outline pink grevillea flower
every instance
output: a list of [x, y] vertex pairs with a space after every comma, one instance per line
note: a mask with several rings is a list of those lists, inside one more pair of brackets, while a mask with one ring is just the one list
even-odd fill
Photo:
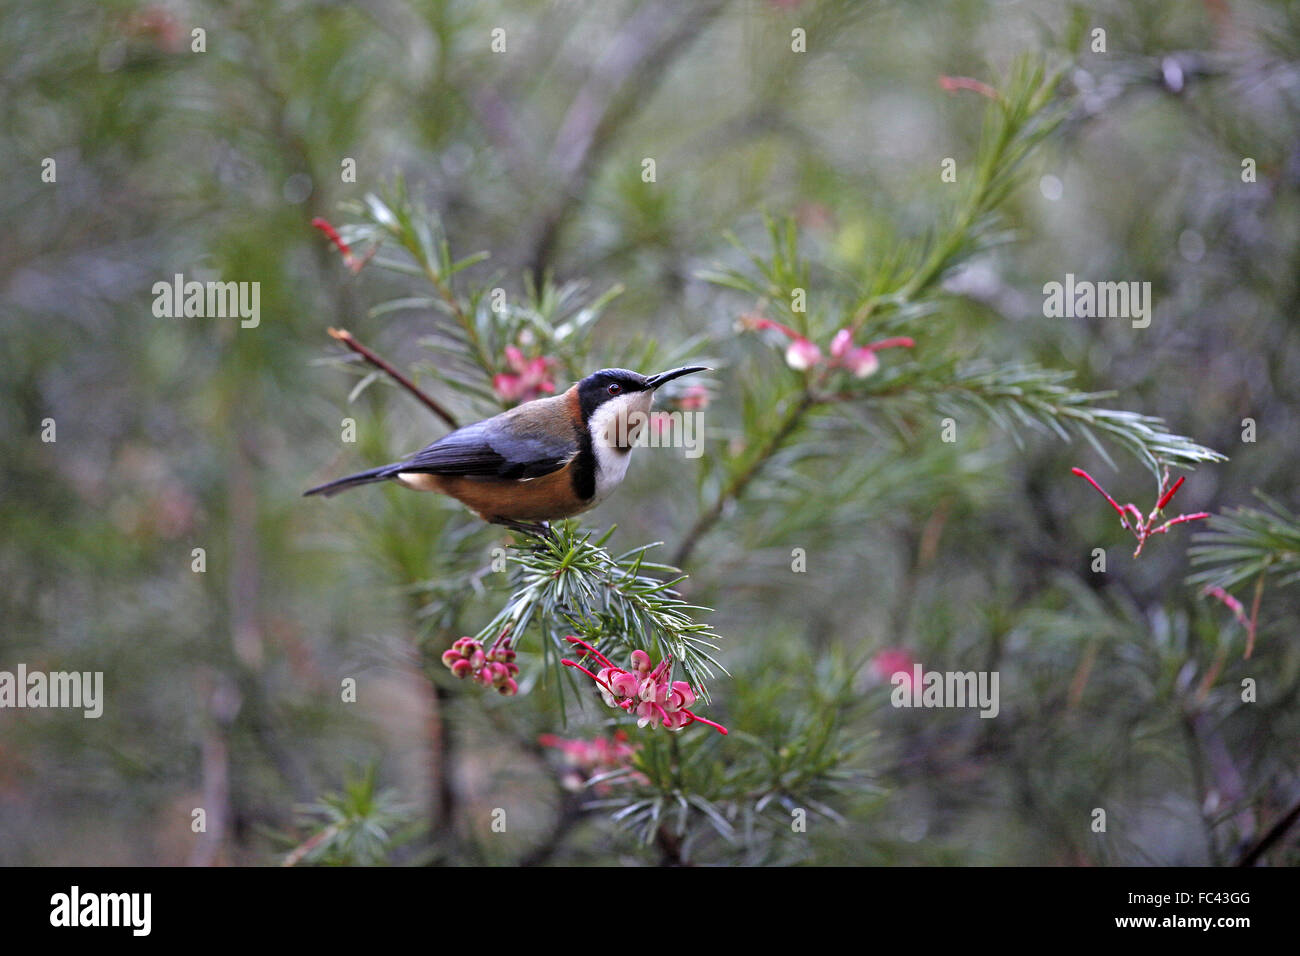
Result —
[[908, 650], [901, 648], [886, 648], [877, 652], [873, 657], [870, 664], [870, 668], [872, 675], [882, 682], [891, 682], [895, 675], [901, 673], [906, 676], [902, 684], [910, 690], [914, 675], [914, 659]]
[[832, 341], [830, 366], [845, 368], [858, 378], [864, 378], [873, 374], [879, 367], [879, 361], [876, 355], [877, 351], [885, 348], [900, 347], [912, 348], [916, 343], [909, 337], [897, 337], [885, 339], [862, 346], [853, 346], [852, 335], [848, 329], [840, 329]]
[[706, 386], [694, 384], [684, 389], [683, 393], [676, 399], [676, 405], [681, 409], [687, 411], [695, 411], [702, 410], [709, 405], [711, 398], [710, 392]]
[[379, 247], [375, 244], [363, 257], [357, 258], [348, 244], [344, 242], [336, 229], [325, 219], [318, 217], [312, 220], [312, 226], [320, 230], [339, 251], [342, 255], [345, 266], [353, 273], [359, 273], [374, 255]]
[[652, 434], [657, 437], [661, 437], [673, 427], [674, 418], [672, 412], [658, 411], [652, 411], [649, 416], [649, 427]]
[[512, 345], [505, 348], [506, 360], [511, 372], [497, 374], [493, 379], [493, 387], [499, 396], [506, 401], [519, 403], [554, 393], [556, 388], [551, 375], [557, 363], [552, 359], [544, 357], [526, 359], [518, 348]]
[[841, 328], [831, 342], [829, 360], [824, 356], [819, 346], [789, 327], [765, 317], [751, 313], [742, 316], [739, 324], [742, 329], [765, 330], [771, 329], [779, 332], [791, 340], [785, 352], [786, 363], [792, 368], [802, 371], [824, 364], [829, 368], [844, 368], [860, 379], [868, 377], [878, 369], [879, 363], [876, 352], [883, 349], [897, 347], [914, 348], [914, 340], [907, 337], [894, 337], [860, 346], [853, 346], [851, 331]]
[[667, 657], [654, 667], [648, 653], [638, 648], [631, 653], [631, 670], [616, 667], [589, 643], [570, 635], [565, 640], [584, 649], [586, 654], [604, 665], [596, 674], [576, 662], [566, 659], [561, 664], [580, 670], [595, 681], [606, 704], [636, 714], [639, 726], [656, 728], [662, 724], [667, 730], [677, 731], [697, 721], [711, 726], [724, 735], [728, 733], [725, 727], [695, 714], [689, 708], [696, 702], [696, 696], [687, 681], [669, 681], [671, 657]]
[[800, 371], [808, 369], [822, 362], [822, 353], [817, 345], [802, 337], [797, 337], [786, 349], [785, 358], [788, 365], [792, 368]]
[[1159, 517], [1186, 479], [1180, 476], [1171, 486], [1168, 468], [1164, 470], [1158, 489], [1158, 499], [1149, 515], [1144, 517], [1137, 505], [1129, 503], [1121, 507], [1100, 485], [1092, 476], [1082, 469], [1075, 467], [1070, 470], [1075, 475], [1083, 478], [1103, 496], [1120, 517], [1121, 526], [1133, 533], [1137, 541], [1134, 557], [1139, 557], [1146, 542], [1153, 535], [1167, 533], [1173, 526], [1196, 520], [1208, 519], [1211, 515], [1206, 512], [1180, 515], [1157, 525]]
[[1255, 642], [1261, 591], [1257, 590], [1251, 614], [1248, 618], [1244, 607], [1240, 601], [1221, 587], [1206, 587], [1201, 594], [1215, 598], [1224, 604], [1246, 631], [1247, 637], [1246, 647], [1242, 659], [1249, 659], [1252, 655]]
[[129, 16], [122, 30], [128, 37], [146, 39], [153, 42], [157, 48], [167, 53], [180, 53], [184, 48], [184, 33], [176, 17], [162, 5], [151, 4], [140, 8]]
[[[563, 754], [567, 768], [561, 780], [566, 789], [577, 791], [583, 788], [590, 778], [628, 767], [640, 745], [629, 744], [627, 733], [619, 728], [611, 738], [597, 737], [590, 739], [565, 739], [552, 734], [541, 734], [537, 739], [541, 746], [556, 749]], [[645, 782], [646, 778], [641, 773], [631, 773], [609, 781], [601, 781], [594, 786], [597, 793], [607, 793], [613, 783]]]
[[520, 670], [514, 662], [516, 652], [510, 648], [510, 641], [503, 636], [497, 639], [489, 649], [485, 650], [481, 642], [471, 637], [461, 637], [442, 655], [441, 660], [456, 677], [463, 679], [472, 679], [484, 687], [495, 687], [502, 695], [513, 696], [519, 691], [515, 678]]
[[776, 330], [791, 340], [785, 355], [787, 363], [791, 368], [802, 371], [819, 364], [822, 360], [821, 350], [813, 343], [801, 334], [783, 324], [754, 313], [746, 313], [740, 317], [739, 324], [742, 329], [761, 330]]

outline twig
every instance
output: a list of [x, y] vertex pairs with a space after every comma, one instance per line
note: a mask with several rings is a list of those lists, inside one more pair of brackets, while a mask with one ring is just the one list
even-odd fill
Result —
[[1249, 625], [1247, 629], [1248, 635], [1247, 645], [1242, 659], [1249, 659], [1253, 652], [1257, 630], [1258, 618], [1264, 585], [1265, 575], [1262, 571], [1257, 580], [1253, 598]]
[[292, 867], [297, 865], [313, 850], [323, 842], [336, 836], [340, 829], [338, 825], [329, 825], [306, 840], [287, 854], [280, 864], [284, 867]]
[[1211, 860], [1211, 865], [1221, 865], [1212, 821], [1208, 817], [1206, 811], [1206, 799], [1208, 792], [1207, 776], [1195, 714], [1186, 711], [1183, 715], [1182, 724], [1196, 797], [1198, 816], [1204, 829], [1207, 851]]
[[1275, 845], [1300, 818], [1300, 801], [1297, 801], [1284, 816], [1275, 823], [1235, 864], [1239, 867], [1246, 867], [1255, 865], [1261, 856]]
[[600, 161], [622, 128], [634, 117], [649, 98], [644, 91], [654, 89], [668, 69], [724, 10], [727, 0], [711, 0], [681, 14], [673, 3], [644, 3], [630, 15], [578, 91], [557, 133], [550, 163], [560, 180], [555, 205], [545, 214], [531, 248], [530, 267], [539, 278], [548, 270], [561, 232], [582, 197]]
[[793, 407], [777, 430], [766, 442], [751, 464], [739, 475], [735, 477], [706, 511], [702, 512], [685, 536], [674, 557], [673, 564], [680, 568], [684, 566], [701, 538], [708, 533], [721, 517], [728, 502], [740, 496], [765, 465], [797, 428], [805, 415], [818, 401], [811, 394], [805, 393]]
[[382, 358], [354, 338], [351, 333], [345, 330], [329, 328], [329, 334], [370, 363], [387, 374], [447, 424], [450, 428], [455, 429], [459, 427], [455, 418], [439, 403], [425, 393], [407, 377]]
[[575, 827], [582, 821], [586, 814], [580, 796], [569, 792], [562, 790], [560, 808], [554, 820], [550, 831], [542, 842], [527, 853], [516, 865], [522, 867], [535, 867], [542, 866], [549, 862], [561, 848]]

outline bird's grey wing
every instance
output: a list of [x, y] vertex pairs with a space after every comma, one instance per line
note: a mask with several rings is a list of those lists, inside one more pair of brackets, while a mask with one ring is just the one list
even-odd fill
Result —
[[499, 418], [470, 425], [449, 434], [401, 462], [391, 465], [391, 473], [420, 472], [445, 475], [476, 476], [522, 479], [539, 477], [558, 470], [578, 452], [577, 438], [570, 432], [557, 435], [512, 426], [514, 421], [503, 421]]

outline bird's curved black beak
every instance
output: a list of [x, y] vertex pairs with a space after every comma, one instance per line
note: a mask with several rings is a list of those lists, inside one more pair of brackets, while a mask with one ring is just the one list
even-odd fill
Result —
[[646, 389], [655, 389], [669, 381], [692, 373], [711, 370], [710, 368], [701, 366], [689, 366], [674, 369], [656, 374], [647, 378], [645, 385]]

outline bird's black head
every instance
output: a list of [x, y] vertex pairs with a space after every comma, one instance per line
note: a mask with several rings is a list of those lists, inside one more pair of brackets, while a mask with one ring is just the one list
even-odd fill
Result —
[[627, 369], [607, 368], [592, 373], [578, 383], [578, 393], [583, 420], [587, 421], [606, 402], [624, 396], [653, 390], [668, 381], [690, 373], [708, 370], [704, 367], [693, 366], [674, 369], [648, 377]]
[[593, 372], [578, 383], [578, 393], [583, 419], [588, 421], [598, 408], [606, 402], [624, 395], [646, 391], [648, 378], [628, 369], [608, 368]]

